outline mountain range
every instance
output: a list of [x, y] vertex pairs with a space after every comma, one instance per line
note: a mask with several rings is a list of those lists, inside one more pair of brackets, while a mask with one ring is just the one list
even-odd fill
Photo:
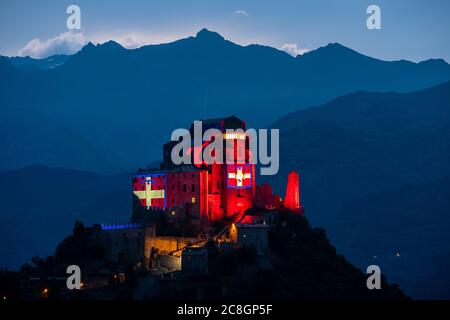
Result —
[[[314, 225], [324, 227], [338, 250], [360, 267], [375, 263], [387, 270], [388, 281], [398, 282], [413, 297], [450, 297], [444, 271], [450, 267], [449, 215], [450, 137], [450, 67], [444, 60], [429, 60], [418, 63], [403, 61], [383, 61], [362, 55], [339, 44], [332, 44], [295, 58], [279, 50], [259, 45], [241, 46], [226, 40], [217, 33], [202, 30], [196, 36], [166, 44], [149, 46], [128, 50], [111, 41], [101, 45], [88, 44], [79, 52], [53, 67], [48, 64], [5, 57], [0, 57], [0, 167], [0, 184], [1, 261], [8, 261], [9, 266], [17, 267], [35, 254], [48, 255], [72, 226], [76, 218], [88, 223], [127, 220], [130, 212], [130, 176], [133, 169], [160, 158], [162, 144], [174, 129], [187, 126], [192, 120], [233, 114], [248, 121], [249, 126], [265, 125], [280, 129], [280, 172], [274, 177], [258, 177], [258, 183], [270, 182], [278, 194], [283, 195], [287, 173], [294, 169], [300, 173], [302, 199], [307, 217]], [[428, 291], [431, 282], [436, 291]]]
[[[303, 193], [308, 204], [313, 207], [314, 215], [328, 219], [332, 209], [345, 200], [360, 197], [384, 190], [393, 190], [407, 184], [431, 181], [438, 179], [450, 173], [448, 165], [450, 158], [450, 81], [434, 87], [410, 93], [379, 93], [359, 91], [333, 100], [319, 107], [305, 109], [289, 114], [271, 125], [280, 129], [280, 170], [279, 175], [284, 176], [293, 168], [302, 174]], [[279, 192], [283, 190], [283, 182], [275, 177], [260, 177], [271, 182]], [[309, 193], [321, 190], [317, 196], [309, 197]]]
[[[278, 176], [285, 177], [290, 170], [294, 169], [300, 172], [302, 201], [305, 205], [306, 214], [312, 223], [323, 227], [328, 231], [333, 244], [353, 262], [362, 267], [373, 263], [385, 265], [394, 271], [388, 272], [410, 295], [418, 297], [438, 297], [428, 290], [440, 288], [440, 293], [444, 292], [445, 285], [450, 283], [447, 278], [434, 279], [437, 257], [450, 253], [450, 206], [449, 200], [450, 151], [450, 81], [434, 87], [410, 93], [379, 93], [359, 91], [333, 100], [319, 107], [296, 111], [278, 120], [272, 127], [283, 128], [280, 134], [280, 171]], [[282, 194], [285, 182], [276, 177], [260, 177], [274, 185], [275, 189]], [[415, 278], [421, 279], [422, 286], [415, 286]], [[450, 268], [449, 259], [438, 259], [446, 262], [445, 267]], [[450, 297], [447, 289], [446, 298]]]
[[45, 256], [53, 254], [57, 244], [62, 239], [71, 232], [74, 222], [78, 219], [88, 224], [107, 222], [120, 222], [127, 221], [130, 215], [131, 201], [131, 194], [128, 189], [131, 182], [131, 173], [126, 173], [115, 175], [103, 175], [97, 173], [36, 165], [17, 170], [0, 172], [0, 233], [1, 237], [0, 254], [1, 267], [17, 268], [36, 255]]
[[[233, 114], [247, 121], [249, 126], [258, 127], [268, 125], [283, 115], [305, 107], [320, 105], [332, 99], [358, 90], [407, 92], [439, 84], [450, 79], [450, 66], [443, 60], [429, 60], [418, 63], [403, 61], [383, 61], [365, 56], [336, 43], [318, 49], [296, 57], [271, 47], [256, 45], [241, 46], [225, 39], [217, 33], [202, 29], [196, 36], [161, 45], [151, 45], [129, 50], [112, 41], [97, 45], [90, 43], [74, 55], [49, 57], [43, 61], [26, 58], [13, 58], [3, 57], [0, 61], [0, 101], [3, 109], [13, 110], [2, 115], [3, 121], [16, 125], [19, 111], [21, 124], [16, 129], [9, 128], [6, 138], [3, 132], [0, 147], [7, 152], [0, 166], [0, 170], [20, 168], [25, 165], [40, 164], [107, 173], [112, 173], [143, 165], [145, 161], [160, 159], [160, 145], [166, 141], [174, 129], [187, 126], [192, 120]], [[72, 145], [78, 145], [77, 158], [68, 157], [66, 150], [61, 150], [61, 142], [54, 139], [52, 130], [30, 130], [36, 139], [28, 139], [30, 129], [48, 126], [69, 137]], [[14, 146], [26, 145], [26, 151]], [[39, 153], [38, 162], [32, 158]], [[44, 149], [40, 141], [46, 141]], [[98, 152], [91, 152], [94, 147]]]

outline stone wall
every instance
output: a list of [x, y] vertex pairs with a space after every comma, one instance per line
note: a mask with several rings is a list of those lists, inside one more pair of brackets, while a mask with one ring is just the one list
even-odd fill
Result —
[[165, 255], [159, 255], [158, 258], [158, 267], [167, 269], [169, 271], [174, 271], [181, 270], [181, 259], [182, 258], [173, 256]]

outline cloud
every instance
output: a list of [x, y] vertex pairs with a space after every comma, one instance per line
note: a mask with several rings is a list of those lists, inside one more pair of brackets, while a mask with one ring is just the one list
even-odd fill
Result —
[[142, 33], [128, 33], [130, 34], [125, 34], [112, 36], [108, 37], [119, 43], [124, 47], [130, 49], [134, 49], [143, 46], [152, 44], [156, 44], [173, 41], [177, 39], [176, 37], [158, 37], [154, 35]]
[[127, 35], [120, 37], [116, 40], [120, 43], [125, 47], [129, 49], [132, 49], [140, 47], [146, 45], [150, 44], [152, 39], [147, 38], [145, 35], [133, 34], [129, 34], [131, 35]]
[[238, 16], [248, 16], [248, 12], [245, 10], [239, 9], [235, 11], [234, 14]]
[[310, 50], [306, 48], [299, 48], [296, 43], [287, 43], [282, 45], [281, 50], [282, 50], [286, 52], [295, 57], [298, 55], [302, 55]]
[[39, 59], [46, 58], [52, 55], [61, 54], [66, 54], [70, 55], [77, 52], [90, 41], [95, 44], [103, 43], [112, 40], [116, 41], [126, 48], [133, 49], [140, 47], [144, 45], [166, 43], [171, 42], [190, 35], [190, 34], [181, 33], [177, 34], [154, 34], [137, 32], [133, 32], [117, 34], [97, 34], [86, 37], [83, 33], [79, 32], [68, 31], [57, 36], [46, 40], [34, 39], [28, 42], [23, 48], [18, 51], [18, 56], [28, 56]]
[[40, 39], [34, 39], [28, 42], [26, 46], [18, 51], [19, 56], [30, 56], [34, 58], [45, 58], [52, 55], [59, 54], [72, 54], [80, 50], [87, 42], [87, 40], [83, 33], [68, 31], [69, 32], [62, 33], [58, 36], [49, 39], [45, 41], [41, 41]]

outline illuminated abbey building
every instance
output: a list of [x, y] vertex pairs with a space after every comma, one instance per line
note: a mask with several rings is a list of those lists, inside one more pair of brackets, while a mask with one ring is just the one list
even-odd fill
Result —
[[[303, 207], [300, 201], [300, 185], [298, 173], [289, 172], [284, 199], [272, 193], [272, 187], [268, 184], [256, 185], [255, 165], [247, 162], [240, 164], [223, 164], [175, 165], [171, 159], [172, 150], [179, 142], [171, 141], [163, 145], [163, 160], [158, 169], [140, 169], [132, 178], [133, 207], [131, 221], [126, 223], [96, 224], [86, 230], [89, 235], [89, 243], [99, 245], [105, 248], [105, 261], [109, 264], [125, 265], [131, 263], [154, 273], [179, 272], [186, 274], [208, 273], [208, 243], [214, 242], [219, 251], [232, 247], [255, 247], [258, 256], [268, 256], [268, 229], [277, 224], [279, 213], [285, 209], [303, 215]], [[202, 121], [202, 129], [216, 128], [222, 132], [222, 139], [234, 142], [224, 144], [224, 154], [231, 151], [234, 158], [236, 148], [232, 151], [225, 149], [243, 139], [246, 143], [244, 149], [248, 160], [249, 152], [247, 137], [241, 134], [226, 134], [226, 129], [246, 129], [245, 122], [233, 116], [226, 118]], [[200, 150], [190, 147], [190, 156], [195, 157]], [[208, 145], [203, 143], [202, 150]], [[189, 131], [193, 131], [193, 125]]]
[[[195, 223], [203, 227], [219, 222], [230, 224], [238, 222], [243, 223], [252, 223], [253, 219], [250, 214], [245, 213], [252, 208], [278, 209], [283, 206], [302, 215], [303, 208], [300, 202], [299, 177], [297, 173], [291, 172], [288, 179], [285, 199], [273, 194], [271, 186], [266, 183], [260, 186], [256, 185], [255, 165], [247, 162], [243, 164], [230, 164], [174, 165], [171, 159], [172, 148], [179, 142], [171, 141], [163, 146], [163, 161], [158, 169], [142, 169], [133, 176], [133, 194], [138, 200], [133, 203], [147, 210], [163, 212], [168, 218], [182, 220], [188, 217]], [[220, 130], [224, 140], [231, 140], [236, 147], [239, 139], [245, 140], [245, 147], [246, 161], [249, 157], [248, 137], [238, 134], [226, 135], [226, 129], [239, 129], [246, 130], [246, 122], [232, 116], [227, 118], [202, 120], [202, 130], [213, 128]], [[229, 141], [224, 141], [224, 147], [223, 154], [233, 152], [233, 157], [237, 157], [235, 149], [227, 150], [227, 145], [230, 146]], [[193, 124], [189, 129], [193, 137]], [[196, 155], [196, 150], [192, 149], [192, 157]]]

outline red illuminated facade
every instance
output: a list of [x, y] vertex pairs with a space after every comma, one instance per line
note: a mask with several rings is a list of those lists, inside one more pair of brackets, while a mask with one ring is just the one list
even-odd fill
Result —
[[[186, 213], [203, 225], [221, 221], [232, 223], [241, 220], [247, 210], [257, 205], [272, 209], [280, 206], [281, 198], [273, 195], [270, 185], [256, 186], [255, 175], [255, 165], [248, 163], [249, 155], [248, 141], [245, 135], [226, 135], [226, 129], [239, 129], [246, 130], [246, 123], [234, 116], [226, 118], [206, 120], [202, 121], [202, 131], [212, 128], [220, 130], [223, 135], [224, 155], [231, 152], [235, 163], [229, 164], [174, 165], [171, 160], [171, 149], [178, 143], [172, 141], [165, 144], [163, 150], [163, 160], [159, 170], [141, 170], [133, 176], [133, 193], [139, 200], [140, 204], [148, 209], [164, 211], [170, 215], [177, 215], [181, 212]], [[237, 144], [243, 142], [238, 140], [245, 140], [245, 164], [237, 164]], [[200, 150], [195, 150], [192, 146], [191, 151], [192, 160], [197, 157]], [[231, 150], [227, 149], [231, 142], [236, 147]], [[193, 138], [193, 125], [190, 130]], [[209, 143], [204, 143], [203, 148]]]
[[293, 171], [288, 174], [288, 180], [286, 188], [286, 195], [284, 201], [284, 207], [294, 212], [300, 213], [303, 209], [301, 204], [300, 201], [300, 190], [299, 175], [294, 171]]

